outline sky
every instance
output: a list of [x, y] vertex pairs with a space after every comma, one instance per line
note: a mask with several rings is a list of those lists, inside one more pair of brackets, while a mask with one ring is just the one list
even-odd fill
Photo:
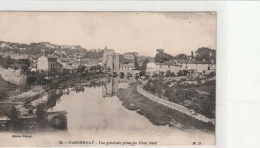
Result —
[[168, 53], [174, 55], [182, 53], [190, 55], [191, 51], [194, 51], [201, 47], [208, 47], [216, 50], [216, 12], [156, 12], [0, 12], [0, 41], [5, 41], [22, 43], [41, 42], [48, 42], [60, 45], [79, 45], [84, 48], [89, 49], [102, 49], [106, 46], [110, 49], [114, 49], [117, 53], [134, 52], [139, 52], [141, 55], [152, 56], [156, 55], [156, 49], [162, 48]]

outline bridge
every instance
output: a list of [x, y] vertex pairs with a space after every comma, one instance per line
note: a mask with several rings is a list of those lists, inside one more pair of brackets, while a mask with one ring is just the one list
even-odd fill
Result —
[[119, 54], [115, 53], [114, 50], [110, 49], [107, 49], [105, 46], [102, 62], [105, 69], [106, 70], [110, 71], [110, 72], [119, 76], [139, 76], [139, 70], [131, 70], [134, 68], [133, 65], [129, 65], [126, 67], [121, 67], [120, 64], [119, 58]]
[[113, 72], [115, 73], [119, 76], [134, 76], [132, 77], [136, 76], [140, 76], [139, 75], [140, 70], [127, 70], [123, 69], [125, 70], [119, 69], [121, 70], [115, 71]]

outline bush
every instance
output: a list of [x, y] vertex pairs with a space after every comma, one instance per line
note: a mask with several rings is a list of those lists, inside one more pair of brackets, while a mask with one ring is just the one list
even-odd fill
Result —
[[37, 104], [36, 111], [36, 120], [37, 124], [40, 128], [45, 127], [46, 127], [47, 123], [46, 116], [46, 112], [47, 114], [46, 108], [44, 104], [39, 104], [38, 106]]
[[212, 71], [209, 75], [208, 73], [208, 78], [210, 78], [216, 76], [216, 72]]
[[52, 119], [51, 119], [50, 123], [54, 128], [62, 130], [67, 129], [67, 117], [64, 115], [61, 114], [57, 116]]
[[187, 70], [178, 70], [180, 71], [176, 74], [179, 76], [185, 76], [189, 73], [188, 72]]
[[0, 90], [0, 100], [3, 100], [7, 98], [7, 96], [8, 96], [6, 91], [1, 89]]
[[171, 75], [171, 71], [169, 70], [167, 70], [165, 74], [166, 77], [170, 77]]
[[172, 72], [169, 70], [167, 70], [165, 74], [166, 77], [172, 77], [176, 76], [174, 72]]
[[21, 125], [19, 121], [19, 112], [15, 106], [13, 105], [11, 110], [9, 114], [8, 115], [9, 121], [8, 119], [7, 126], [8, 128], [12, 130], [19, 130], [21, 126]]

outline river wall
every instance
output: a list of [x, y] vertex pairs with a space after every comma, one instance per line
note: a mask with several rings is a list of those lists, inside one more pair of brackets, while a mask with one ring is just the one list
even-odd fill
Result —
[[192, 110], [190, 110], [183, 106], [172, 102], [170, 102], [166, 100], [164, 100], [150, 93], [149, 93], [143, 89], [143, 85], [138, 85], [137, 87], [137, 91], [144, 96], [149, 99], [153, 101], [163, 105], [171, 109], [173, 109], [185, 114], [192, 117], [196, 119], [204, 122], [209, 123], [215, 124], [215, 120], [214, 119], [210, 119], [206, 117], [203, 115], [196, 113]]

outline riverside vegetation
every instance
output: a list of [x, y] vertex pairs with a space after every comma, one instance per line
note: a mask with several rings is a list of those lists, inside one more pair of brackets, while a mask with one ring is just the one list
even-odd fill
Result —
[[182, 105], [188, 108], [209, 118], [215, 118], [215, 105], [216, 99], [215, 95], [216, 91], [216, 85], [215, 72], [204, 74], [198, 74], [190, 75], [179, 77], [167, 77], [163, 75], [156, 75], [150, 79], [148, 81], [144, 86], [145, 90], [161, 98], [169, 101], [175, 103]]

